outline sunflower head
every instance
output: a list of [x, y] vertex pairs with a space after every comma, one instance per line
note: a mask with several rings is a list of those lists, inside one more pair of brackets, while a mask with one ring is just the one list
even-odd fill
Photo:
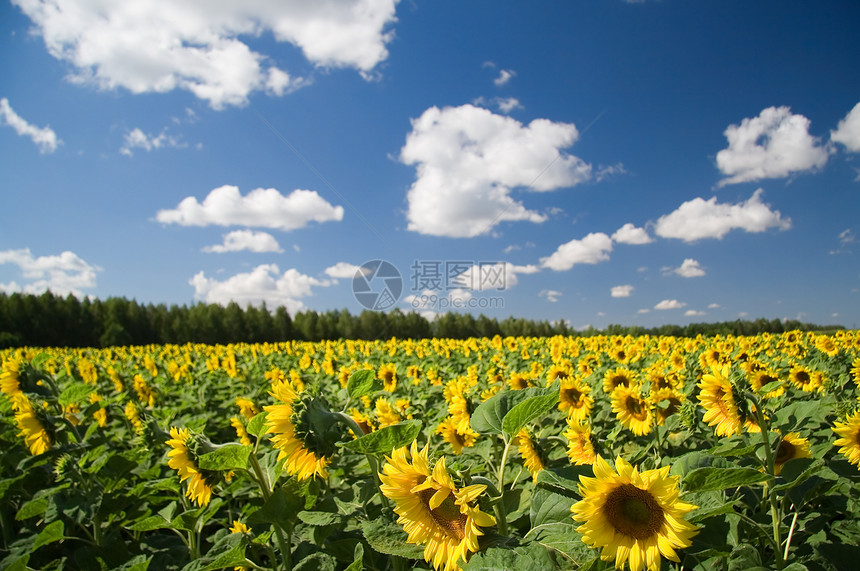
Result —
[[845, 456], [850, 462], [860, 468], [860, 410], [846, 418], [844, 422], [836, 422], [835, 426], [832, 430], [840, 437], [834, 443], [835, 446], [839, 446], [839, 452]]
[[792, 459], [803, 458], [810, 458], [811, 456], [809, 440], [800, 436], [798, 433], [793, 432], [785, 435], [780, 440], [774, 459], [775, 475], [780, 475], [782, 469], [786, 462]]
[[198, 457], [213, 450], [212, 445], [204, 438], [186, 428], [171, 427], [170, 432], [170, 439], [165, 442], [169, 448], [168, 455], [168, 466], [176, 470], [180, 478], [180, 482], [188, 481], [186, 496], [201, 506], [208, 505], [214, 488], [222, 479], [221, 474], [216, 471], [204, 470], [198, 467]]
[[603, 458], [597, 457], [594, 463], [594, 478], [580, 476], [580, 492], [583, 499], [572, 506], [573, 519], [584, 523], [576, 529], [583, 535], [583, 542], [592, 547], [601, 549], [600, 557], [605, 561], [614, 561], [616, 568], [622, 569], [626, 561], [632, 571], [639, 571], [644, 568], [653, 571], [659, 571], [662, 557], [679, 562], [676, 550], [691, 545], [691, 538], [698, 530], [682, 518], [697, 507], [679, 500], [678, 476], [668, 476], [670, 466], [640, 472], [621, 457], [617, 457], [615, 471]]

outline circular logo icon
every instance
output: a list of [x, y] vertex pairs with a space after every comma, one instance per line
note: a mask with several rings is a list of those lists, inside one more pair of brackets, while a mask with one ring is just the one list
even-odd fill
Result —
[[353, 293], [356, 300], [364, 307], [368, 309], [382, 311], [392, 307], [399, 299], [402, 293], [403, 284], [401, 275], [395, 266], [385, 260], [374, 260], [365, 263], [357, 269], [353, 279]]

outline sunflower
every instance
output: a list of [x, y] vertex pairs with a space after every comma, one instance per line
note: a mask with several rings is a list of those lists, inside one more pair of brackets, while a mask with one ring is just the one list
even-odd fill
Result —
[[800, 365], [796, 365], [789, 371], [790, 379], [792, 383], [803, 391], [810, 392], [822, 389], [824, 380], [824, 374], [818, 371], [812, 371], [807, 368]]
[[263, 407], [267, 414], [267, 432], [275, 434], [271, 438], [273, 445], [280, 450], [278, 460], [284, 459], [284, 470], [302, 480], [316, 476], [327, 477], [326, 467], [335, 450], [333, 445], [327, 445], [325, 439], [319, 438], [314, 434], [315, 427], [311, 425], [308, 409], [315, 401], [306, 402], [297, 395], [288, 381], [279, 381], [273, 385], [270, 394], [281, 403]]
[[[350, 417], [354, 420], [361, 430], [363, 434], [368, 434], [376, 429], [370, 416], [353, 407], [349, 412]], [[362, 435], [355, 435], [357, 438]]]
[[196, 454], [192, 449], [194, 445], [194, 439], [187, 428], [181, 428], [171, 427], [170, 432], [171, 438], [166, 443], [171, 449], [168, 453], [168, 466], [177, 470], [181, 482], [189, 480], [186, 496], [201, 506], [209, 505], [212, 492], [212, 486], [216, 480], [218, 473], [202, 470], [196, 464]]
[[571, 377], [572, 373], [571, 368], [569, 364], [553, 364], [547, 372], [547, 386], [552, 385], [557, 379], [563, 382]]
[[396, 424], [401, 421], [401, 417], [399, 413], [399, 409], [391, 404], [388, 400], [380, 397], [375, 402], [376, 419], [380, 428]]
[[[778, 376], [771, 370], [767, 368], [754, 368], [747, 376], [751, 386], [754, 391], [758, 392], [766, 385], [773, 382], [779, 381]], [[776, 398], [784, 394], [785, 388], [781, 383], [777, 388], [763, 395], [766, 399]]]
[[2, 367], [2, 372], [0, 372], [0, 392], [10, 397], [22, 392], [20, 387], [19, 378], [22, 361], [18, 359], [13, 359], [4, 363]]
[[[679, 411], [685, 399], [685, 395], [679, 391], [671, 389], [662, 389], [654, 390], [652, 385], [652, 391], [650, 396], [650, 400], [653, 406], [656, 419], [658, 425], [662, 426], [669, 417]], [[665, 400], [666, 406], [660, 406]]]
[[624, 368], [618, 368], [609, 371], [604, 375], [603, 386], [604, 392], [611, 394], [615, 389], [621, 386], [628, 387], [634, 383], [635, 379], [635, 375], [631, 370]]
[[839, 452], [848, 458], [849, 462], [856, 465], [860, 468], [860, 411], [846, 418], [845, 422], [836, 422], [835, 426], [832, 430], [841, 437], [834, 442], [834, 445], [840, 446]]
[[260, 411], [259, 407], [250, 399], [243, 397], [236, 397], [236, 404], [240, 410], [240, 414], [248, 420], [253, 419]]
[[451, 417], [446, 417], [437, 428], [436, 433], [441, 435], [451, 446], [456, 455], [461, 454], [464, 447], [473, 447], [479, 435], [468, 426], [464, 432], [460, 430], [458, 421]]
[[245, 524], [239, 520], [234, 520], [232, 525], [230, 528], [230, 533], [243, 533], [247, 534], [251, 532], [250, 528]]
[[237, 436], [241, 444], [245, 446], [251, 446], [252, 442], [247, 431], [245, 426], [239, 417], [231, 417], [230, 422], [231, 426], [235, 429]]
[[720, 436], [727, 436], [739, 433], [743, 425], [734, 397], [731, 383], [729, 379], [730, 365], [716, 366], [711, 366], [711, 373], [703, 375], [702, 380], [698, 385], [700, 389], [698, 398], [705, 410], [703, 419], [709, 426], [715, 426], [715, 435]]
[[512, 372], [508, 380], [508, 385], [511, 390], [522, 390], [528, 388], [530, 385], [529, 377], [527, 373]]
[[789, 460], [797, 458], [811, 458], [810, 447], [810, 443], [807, 438], [802, 438], [798, 433], [792, 432], [783, 436], [779, 443], [774, 459], [774, 474], [779, 476], [785, 463]]
[[570, 417], [567, 418], [568, 428], [563, 434], [568, 441], [567, 454], [571, 462], [577, 465], [593, 464], [596, 456], [591, 438], [591, 429], [589, 424], [582, 424]]
[[45, 426], [50, 426], [41, 409], [33, 407], [27, 396], [20, 392], [12, 396], [12, 407], [15, 412], [14, 418], [20, 431], [20, 435], [24, 437], [25, 443], [34, 457], [48, 451], [54, 444], [53, 431]]
[[591, 412], [594, 400], [591, 396], [591, 387], [576, 378], [571, 377], [561, 382], [558, 407], [560, 411], [567, 412], [568, 416], [581, 422], [585, 420]]
[[409, 543], [425, 545], [424, 554], [425, 560], [432, 563], [435, 569], [458, 570], [460, 560], [466, 560], [469, 554], [478, 550], [478, 537], [484, 534], [480, 529], [496, 524], [495, 518], [479, 509], [475, 504], [477, 499], [487, 488], [483, 485], [472, 485], [458, 490], [446, 467], [444, 458], [439, 459], [431, 473], [429, 466], [428, 447], [419, 452], [417, 442], [412, 442], [411, 449], [404, 447], [396, 450], [387, 458], [380, 476], [382, 493], [395, 503], [395, 513], [399, 516], [397, 522], [403, 525]]
[[377, 377], [384, 382], [383, 383], [384, 390], [392, 393], [395, 391], [397, 384], [397, 380], [396, 365], [392, 363], [387, 363], [380, 366], [377, 372]]
[[638, 386], [629, 386], [620, 385], [612, 392], [611, 401], [612, 410], [624, 427], [632, 431], [635, 435], [640, 436], [647, 434], [651, 431], [654, 419], [652, 403], [641, 395]]
[[815, 344], [816, 348], [830, 357], [835, 357], [839, 353], [840, 349], [839, 345], [830, 336], [824, 335], [816, 337]]
[[516, 436], [518, 446], [518, 450], [523, 460], [525, 466], [531, 474], [533, 479], [536, 479], [539, 472], [545, 468], [545, 460], [542, 452], [526, 429], [522, 428]]
[[676, 562], [680, 560], [675, 550], [691, 546], [691, 537], [697, 533], [697, 528], [683, 519], [684, 515], [698, 507], [679, 500], [679, 476], [669, 476], [669, 466], [640, 473], [620, 456], [615, 461], [617, 472], [602, 458], [597, 457], [594, 463], [594, 478], [580, 476], [580, 492], [583, 499], [572, 506], [573, 519], [584, 523], [576, 529], [583, 535], [582, 541], [591, 547], [602, 549], [600, 556], [603, 561], [614, 561], [617, 569], [622, 569], [626, 561], [632, 571], [639, 571], [645, 567], [650, 571], [659, 571], [661, 563], [661, 556]]

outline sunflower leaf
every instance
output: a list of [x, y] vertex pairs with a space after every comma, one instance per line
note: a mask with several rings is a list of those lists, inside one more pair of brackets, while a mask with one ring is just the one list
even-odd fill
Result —
[[773, 480], [771, 476], [753, 468], [743, 467], [718, 468], [712, 467], [703, 467], [694, 469], [687, 473], [683, 480], [685, 490], [699, 492], [721, 490]]
[[470, 425], [472, 429], [480, 433], [502, 434], [504, 418], [512, 409], [522, 402], [533, 397], [555, 394], [557, 399], [558, 391], [544, 388], [528, 388], [530, 389], [502, 391], [480, 404], [471, 415]]
[[366, 540], [375, 551], [388, 555], [393, 555], [411, 559], [423, 559], [424, 547], [406, 542], [407, 536], [402, 527], [383, 518], [379, 518], [372, 521], [362, 521], [361, 530]]
[[247, 424], [246, 431], [250, 434], [259, 437], [266, 433], [267, 412], [261, 412], [253, 417]]
[[353, 451], [366, 454], [389, 454], [394, 450], [410, 444], [416, 439], [422, 428], [421, 420], [414, 419], [404, 421], [397, 424], [385, 427], [360, 437], [354, 440], [341, 443], [341, 446]]
[[538, 418], [553, 408], [558, 401], [558, 391], [543, 395], [531, 397], [517, 404], [506, 413], [502, 422], [502, 427], [505, 433], [511, 436], [515, 435], [527, 424]]
[[197, 462], [200, 469], [218, 471], [226, 471], [238, 469], [246, 470], [248, 468], [249, 456], [253, 447], [234, 444], [228, 444], [208, 453], [201, 455], [197, 458]]
[[353, 372], [350, 376], [347, 382], [347, 391], [351, 400], [382, 390], [383, 386], [383, 380], [376, 378], [376, 372], [372, 370], [363, 369]]

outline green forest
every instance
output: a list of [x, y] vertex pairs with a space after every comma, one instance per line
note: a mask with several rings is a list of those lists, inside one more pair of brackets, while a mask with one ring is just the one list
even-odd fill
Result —
[[467, 337], [582, 335], [611, 334], [691, 336], [702, 335], [749, 335], [797, 330], [831, 331], [844, 328], [837, 325], [813, 325], [794, 320], [763, 319], [681, 325], [665, 325], [653, 328], [612, 324], [605, 329], [574, 330], [562, 321], [552, 322], [510, 317], [500, 320], [482, 315], [446, 313], [431, 321], [416, 313], [395, 309], [387, 313], [366, 310], [354, 316], [345, 309], [320, 312], [305, 310], [291, 316], [285, 307], [248, 306], [244, 308], [233, 302], [225, 306], [201, 303], [190, 305], [141, 304], [124, 298], [80, 299], [72, 295], [64, 297], [47, 292], [41, 295], [0, 293], [0, 348], [24, 346], [55, 347], [100, 347], [194, 342], [212, 344], [224, 344], [236, 342], [274, 342], [294, 340], [316, 341], [329, 339], [446, 338], [462, 339]]

